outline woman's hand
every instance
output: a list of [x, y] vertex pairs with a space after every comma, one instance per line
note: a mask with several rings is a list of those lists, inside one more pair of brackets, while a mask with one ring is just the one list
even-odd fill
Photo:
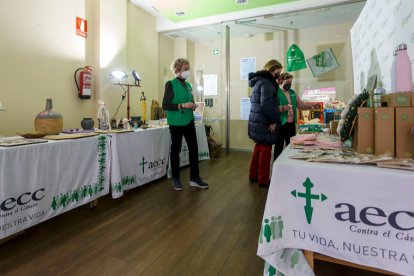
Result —
[[275, 132], [276, 128], [276, 123], [272, 124], [271, 124], [268, 129], [268, 131], [272, 133]]
[[196, 110], [194, 109], [198, 106], [197, 105], [191, 102], [189, 102], [181, 104], [182, 108], [191, 109]]

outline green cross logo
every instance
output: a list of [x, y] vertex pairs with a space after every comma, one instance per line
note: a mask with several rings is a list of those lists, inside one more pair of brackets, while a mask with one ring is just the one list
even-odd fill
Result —
[[314, 199], [324, 201], [327, 199], [327, 196], [321, 193], [320, 195], [311, 193], [311, 190], [314, 186], [312, 182], [311, 182], [309, 178], [306, 178], [306, 181], [302, 184], [305, 188], [305, 193], [298, 192], [294, 189], [291, 193], [295, 198], [300, 197], [305, 198], [306, 202], [304, 207], [307, 220], [308, 224], [311, 224], [313, 209], [311, 200]]
[[145, 165], [148, 163], [145, 161], [145, 157], [142, 157], [142, 162], [138, 164], [141, 166], [142, 166], [142, 172], [144, 175]]

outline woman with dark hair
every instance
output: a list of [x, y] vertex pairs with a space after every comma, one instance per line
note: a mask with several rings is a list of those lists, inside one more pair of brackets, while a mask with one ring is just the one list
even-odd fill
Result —
[[274, 160], [276, 160], [283, 150], [285, 145], [289, 145], [290, 141], [290, 138], [296, 135], [297, 109], [306, 110], [312, 109], [314, 106], [304, 103], [300, 98], [293, 89], [291, 89], [293, 79], [293, 75], [289, 73], [282, 73], [279, 80], [280, 87], [278, 91], [278, 97], [280, 105], [279, 107], [281, 122], [281, 127], [279, 131], [278, 141], [275, 145], [274, 150]]
[[252, 94], [250, 99], [251, 103], [248, 126], [248, 136], [256, 143], [250, 166], [249, 175], [250, 182], [258, 182], [258, 186], [268, 186], [270, 182], [269, 177], [272, 145], [276, 143], [278, 135], [277, 129], [280, 125], [279, 104], [277, 96], [278, 86], [277, 81], [283, 67], [278, 61], [273, 59], [267, 62], [262, 70], [249, 74], [249, 84], [252, 89]]

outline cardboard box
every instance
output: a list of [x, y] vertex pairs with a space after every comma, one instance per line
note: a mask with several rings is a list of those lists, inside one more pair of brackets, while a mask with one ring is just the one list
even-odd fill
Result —
[[414, 92], [411, 92], [411, 106], [414, 107]]
[[398, 92], [396, 93], [392, 93], [384, 95], [381, 96], [381, 105], [387, 107], [408, 107], [412, 106], [412, 101], [413, 93], [411, 92]]
[[329, 122], [329, 127], [331, 136], [332, 135], [340, 135], [337, 133], [337, 129], [339, 122], [339, 120], [333, 120]]
[[414, 158], [414, 135], [412, 135], [411, 130], [414, 125], [414, 107], [397, 107], [395, 113], [396, 149], [396, 157], [403, 158]]
[[374, 125], [375, 123], [375, 154], [378, 155], [386, 154], [394, 157], [395, 155], [395, 107], [380, 107], [375, 109], [375, 117], [374, 115], [375, 120]]
[[324, 113], [323, 111], [324, 117], [324, 122], [325, 124], [329, 124], [331, 120], [338, 120], [338, 122], [341, 118], [341, 114], [342, 110], [330, 109], [324, 109]]
[[357, 123], [355, 127], [353, 139], [353, 146], [356, 152], [360, 153], [369, 154], [374, 154], [374, 108], [358, 107], [358, 114]]

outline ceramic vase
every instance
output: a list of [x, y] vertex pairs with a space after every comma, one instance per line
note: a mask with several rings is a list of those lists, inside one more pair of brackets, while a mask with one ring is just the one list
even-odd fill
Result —
[[83, 118], [82, 122], [81, 120], [81, 125], [82, 129], [86, 130], [90, 130], [93, 129], [94, 125], [94, 122], [92, 118]]

